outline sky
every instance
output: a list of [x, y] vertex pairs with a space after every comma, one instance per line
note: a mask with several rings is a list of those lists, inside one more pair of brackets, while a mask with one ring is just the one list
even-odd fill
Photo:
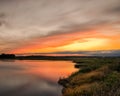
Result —
[[45, 54], [49, 53], [52, 54], [52, 53], [59, 54], [78, 54], [82, 53], [82, 55], [100, 54], [104, 53], [108, 54], [109, 53], [114, 54], [120, 52], [120, 0], [0, 0], [0, 53], [8, 53], [21, 54], [25, 54], [30, 53], [28, 54], [38, 53]]

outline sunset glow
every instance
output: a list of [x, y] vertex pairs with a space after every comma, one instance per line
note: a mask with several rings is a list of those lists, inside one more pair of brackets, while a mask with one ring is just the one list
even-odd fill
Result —
[[[36, 2], [33, 1], [35, 0], [12, 0], [11, 3], [7, 2], [8, 0], [5, 2], [2, 0], [0, 4], [0, 52], [3, 53], [25, 54], [44, 53], [56, 53], [69, 51], [70, 52], [91, 51], [100, 51], [120, 50], [120, 28], [119, 9], [119, 4], [118, 0], [109, 0], [109, 2], [100, 1], [94, 0], [90, 1], [74, 0], [62, 0], [64, 1], [58, 0], [54, 0], [51, 2], [47, 0], [36, 0]], [[15, 4], [19, 6], [16, 9], [13, 5]], [[57, 8], [52, 7], [57, 5]], [[72, 7], [68, 6], [72, 4]], [[42, 6], [45, 4], [47, 6]]]
[[63, 34], [53, 35], [55, 36], [50, 36], [38, 39], [33, 40], [30, 42], [29, 42], [21, 47], [16, 48], [13, 50], [9, 52], [12, 53], [19, 53], [17, 54], [24, 53], [49, 53], [53, 52], [70, 51], [86, 51], [103, 50], [116, 50], [120, 49], [120, 44], [119, 46], [120, 40], [119, 41], [120, 35], [120, 33], [118, 36], [118, 34], [113, 36], [105, 35], [94, 31], [90, 32], [92, 31], [88, 32], [84, 32], [84, 33], [79, 32]]
[[120, 68], [120, 0], [0, 0], [0, 96], [85, 96], [83, 95], [90, 96], [108, 96], [115, 96], [120, 95], [120, 89], [118, 85], [120, 85]]

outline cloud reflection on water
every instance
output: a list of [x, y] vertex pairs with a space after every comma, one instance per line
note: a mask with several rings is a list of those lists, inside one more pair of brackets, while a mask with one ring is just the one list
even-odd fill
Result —
[[[73, 70], [67, 70], [70, 69], [74, 69], [73, 66], [74, 65], [69, 64], [72, 62], [58, 61], [52, 61], [54, 62], [46, 61], [17, 61], [13, 62], [9, 61], [6, 62], [0, 61], [0, 96], [60, 96], [61, 92], [61, 86], [58, 85], [57, 82], [58, 77], [63, 76], [65, 76]], [[52, 72], [57, 72], [58, 69], [58, 73], [53, 74]], [[63, 70], [66, 72], [62, 72]], [[48, 72], [44, 72], [47, 71], [48, 69]], [[60, 71], [61, 72], [61, 76], [60, 73]], [[53, 69], [57, 69], [55, 70]], [[50, 70], [51, 72], [50, 74]], [[67, 72], [68, 71], [70, 72]], [[65, 73], [67, 74], [64, 74]]]

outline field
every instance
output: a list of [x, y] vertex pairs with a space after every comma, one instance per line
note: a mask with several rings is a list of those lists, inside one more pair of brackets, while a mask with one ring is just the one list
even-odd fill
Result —
[[63, 91], [62, 89], [63, 96], [120, 96], [120, 58], [118, 57], [114, 58], [112, 57], [104, 58], [100, 57], [102, 58], [81, 58], [73, 60], [73, 62], [75, 62], [77, 66], [78, 70], [77, 72], [73, 73], [67, 78], [61, 78], [58, 82], [59, 84], [63, 86]]

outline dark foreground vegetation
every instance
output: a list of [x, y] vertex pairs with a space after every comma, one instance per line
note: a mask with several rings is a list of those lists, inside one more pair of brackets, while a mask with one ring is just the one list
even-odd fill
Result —
[[78, 71], [72, 74], [67, 78], [63, 78], [58, 81], [58, 83], [64, 87], [62, 91], [63, 95], [64, 96], [120, 96], [120, 58], [118, 57], [112, 57], [110, 58], [83, 58], [74, 60], [74, 62], [76, 62], [78, 70]]

